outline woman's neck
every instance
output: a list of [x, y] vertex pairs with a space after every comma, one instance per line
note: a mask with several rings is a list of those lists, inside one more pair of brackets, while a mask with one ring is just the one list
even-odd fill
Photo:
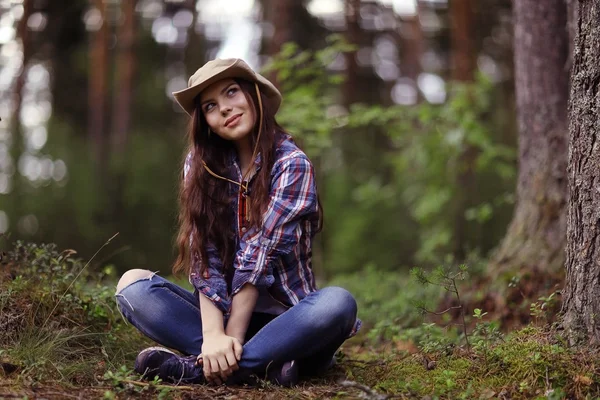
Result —
[[235, 142], [236, 149], [240, 163], [241, 172], [243, 177], [248, 178], [252, 173], [251, 169], [253, 166], [253, 162], [252, 158], [253, 152], [250, 137], [248, 137], [241, 140]]

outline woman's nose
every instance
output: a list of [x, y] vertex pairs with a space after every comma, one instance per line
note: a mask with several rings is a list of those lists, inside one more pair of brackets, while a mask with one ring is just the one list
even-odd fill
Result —
[[232, 109], [232, 107], [230, 105], [226, 104], [222, 104], [220, 109], [222, 114], [223, 115], [227, 115]]

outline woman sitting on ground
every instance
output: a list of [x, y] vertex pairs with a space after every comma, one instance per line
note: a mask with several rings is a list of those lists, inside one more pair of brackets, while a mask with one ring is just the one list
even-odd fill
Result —
[[320, 375], [333, 364], [335, 351], [359, 328], [356, 303], [351, 294], [342, 288], [332, 287], [317, 290], [311, 264], [313, 236], [321, 229], [322, 216], [312, 164], [287, 133], [276, 123], [275, 116], [281, 102], [281, 95], [274, 85], [239, 59], [216, 60], [207, 63], [190, 78], [187, 89], [174, 93], [175, 99], [191, 118], [180, 195], [179, 255], [173, 267], [175, 273], [185, 272], [196, 291], [192, 293], [147, 270], [135, 269], [126, 272], [119, 281], [116, 295], [119, 308], [125, 317], [145, 335], [162, 345], [178, 351], [182, 356], [159, 346], [143, 350], [136, 359], [135, 370], [149, 379], [157, 376], [166, 381], [192, 383], [247, 383], [250, 376], [257, 376], [285, 386], [295, 384], [301, 376]]

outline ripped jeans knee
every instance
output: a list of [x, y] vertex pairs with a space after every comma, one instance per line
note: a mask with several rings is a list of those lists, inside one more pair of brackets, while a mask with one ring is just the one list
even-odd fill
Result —
[[131, 311], [135, 311], [134, 307], [129, 300], [123, 293], [123, 291], [131, 286], [136, 283], [142, 281], [152, 281], [152, 279], [157, 273], [148, 270], [138, 269], [132, 269], [124, 273], [117, 284], [115, 296], [117, 302], [117, 306], [123, 318], [126, 319], [121, 309], [121, 304], [119, 304], [119, 299], [124, 300], [131, 309]]

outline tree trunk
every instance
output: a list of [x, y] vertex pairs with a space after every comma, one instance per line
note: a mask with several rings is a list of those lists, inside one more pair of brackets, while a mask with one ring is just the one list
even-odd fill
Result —
[[[475, 15], [472, 0], [455, 0], [450, 3], [451, 37], [451, 77], [454, 82], [469, 83], [474, 82], [477, 65], [477, 50], [475, 46]], [[467, 223], [464, 212], [471, 206], [470, 199], [474, 198], [475, 186], [475, 164], [478, 154], [477, 148], [467, 142], [459, 160], [459, 170], [456, 181], [458, 188], [454, 209], [453, 253], [457, 260], [465, 260], [467, 247]]]
[[[344, 53], [346, 65], [346, 79], [342, 87], [343, 105], [348, 106], [354, 103], [358, 100], [357, 95], [358, 67], [356, 59], [357, 50]], [[346, 40], [359, 48], [360, 44], [360, 28], [359, 24], [360, 14], [360, 0], [345, 0], [345, 7], [346, 33]]]
[[94, 156], [100, 172], [106, 163], [106, 133], [107, 125], [106, 121], [107, 113], [106, 113], [108, 89], [108, 34], [107, 7], [105, 0], [94, 0], [93, 4], [99, 12], [101, 16], [101, 25], [96, 32], [92, 34], [92, 41], [90, 47], [90, 65], [88, 103], [88, 130]]
[[118, 51], [116, 62], [115, 94], [113, 116], [112, 143], [112, 150], [116, 153], [123, 153], [127, 144], [132, 110], [132, 96], [134, 76], [136, 61], [134, 49], [136, 38], [136, 31], [135, 8], [138, 0], [128, 0], [121, 3], [121, 11], [123, 18], [120, 25], [117, 39]]
[[451, 79], [455, 81], [466, 82], [473, 82], [477, 65], [477, 51], [475, 47], [475, 17], [472, 0], [453, 0], [450, 4], [451, 40], [452, 53], [451, 57], [452, 67]]
[[270, 2], [270, 10], [271, 16], [269, 18], [273, 25], [273, 35], [269, 45], [269, 54], [272, 55], [277, 54], [281, 49], [284, 43], [292, 40], [292, 10], [297, 0], [276, 0]]
[[[24, 151], [23, 129], [20, 118], [22, 109], [27, 67], [31, 59], [32, 54], [31, 37], [27, 25], [28, 20], [32, 12], [33, 1], [29, 0], [24, 0], [23, 5], [23, 14], [17, 26], [17, 36], [21, 41], [23, 57], [21, 67], [16, 78], [13, 95], [13, 108], [10, 122], [12, 139], [12, 147], [11, 151], [14, 164], [17, 165], [21, 156]], [[22, 181], [26, 178], [21, 178], [20, 174], [15, 174], [12, 181], [13, 203], [13, 217], [15, 220], [19, 218], [22, 212], [23, 197], [25, 194], [22, 187]]]
[[598, 145], [600, 134], [600, 68], [597, 61], [600, 57], [600, 0], [581, 0], [579, 4], [579, 16], [576, 30], [577, 34], [574, 48], [571, 84], [569, 139], [568, 181], [569, 189], [567, 227], [566, 266], [566, 282], [563, 299], [563, 326], [567, 335], [572, 343], [590, 343], [597, 346], [600, 342], [600, 325], [598, 317], [600, 313], [600, 152]]
[[560, 270], [564, 262], [567, 181], [566, 176], [567, 146], [567, 128], [566, 123], [568, 88], [568, 74], [565, 68], [568, 56], [567, 10], [564, 0], [550, 0], [543, 2], [536, 0], [514, 0], [513, 11], [515, 26], [514, 49], [517, 114], [519, 129], [519, 170], [515, 211], [506, 235], [490, 262], [490, 275], [495, 276], [503, 272], [536, 271], [556, 272]]

